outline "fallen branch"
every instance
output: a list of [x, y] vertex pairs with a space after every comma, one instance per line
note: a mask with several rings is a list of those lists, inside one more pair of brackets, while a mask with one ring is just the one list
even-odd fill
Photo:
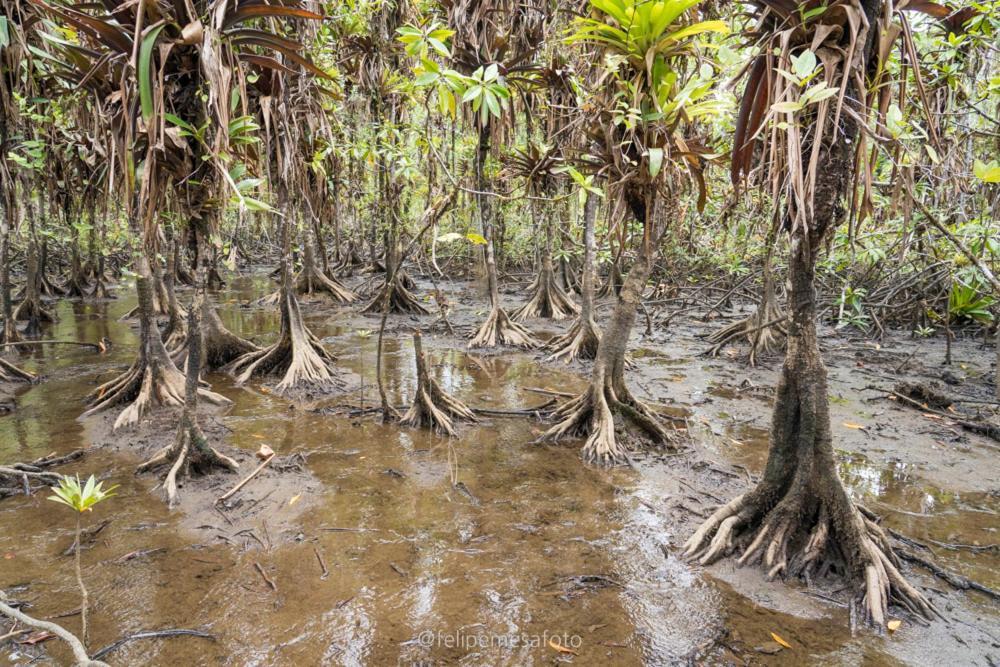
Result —
[[66, 642], [70, 647], [77, 665], [85, 667], [109, 667], [106, 663], [98, 661], [100, 656], [89, 657], [83, 643], [76, 636], [57, 624], [33, 618], [6, 604], [7, 598], [4, 593], [0, 591], [0, 613], [25, 625], [49, 632]]
[[[140, 639], [167, 638], [171, 637], [188, 636], [203, 638], [215, 641], [215, 636], [201, 631], [189, 629], [166, 629], [158, 630], [142, 631], [122, 638], [113, 643], [106, 646], [95, 652], [91, 658], [93, 660], [97, 660], [114, 651], [129, 642]], [[106, 663], [90, 662], [90, 665], [103, 665]]]

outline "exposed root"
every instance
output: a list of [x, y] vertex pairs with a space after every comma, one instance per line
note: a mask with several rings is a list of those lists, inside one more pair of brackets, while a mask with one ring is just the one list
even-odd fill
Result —
[[37, 294], [31, 294], [29, 293], [13, 312], [13, 319], [16, 321], [27, 321], [27, 324], [22, 333], [28, 337], [34, 337], [42, 334], [41, 323], [53, 323], [56, 319], [49, 311], [42, 306]]
[[755, 365], [758, 354], [765, 354], [778, 350], [783, 344], [787, 331], [785, 325], [785, 315], [775, 303], [776, 299], [772, 294], [748, 317], [733, 323], [713, 333], [707, 340], [714, 345], [705, 353], [716, 357], [725, 346], [741, 339], [746, 339], [749, 344], [749, 362], [751, 366]]
[[30, 383], [34, 382], [37, 378], [34, 374], [24, 370], [5, 360], [0, 357], [0, 381], [7, 382], [25, 382]]
[[83, 298], [87, 296], [90, 288], [87, 284], [82, 271], [72, 273], [68, 278], [63, 288], [66, 298]]
[[591, 385], [585, 392], [556, 409], [552, 416], [558, 422], [539, 437], [539, 441], [556, 441], [569, 437], [587, 437], [581, 453], [587, 463], [606, 465], [619, 465], [630, 461], [627, 446], [616, 434], [616, 416], [623, 418], [636, 426], [655, 445], [669, 445], [672, 440], [671, 435], [647, 406], [632, 395], [623, 384], [614, 389], [610, 381], [605, 381], [603, 374], [597, 373]]
[[[87, 401], [91, 406], [82, 416], [89, 416], [118, 405], [129, 403], [116, 419], [113, 430], [136, 424], [150, 410], [156, 406], [176, 407], [184, 404], [184, 376], [164, 350], [161, 357], [150, 363], [144, 354], [122, 375], [98, 387], [88, 396]], [[223, 396], [204, 388], [198, 388], [198, 394], [200, 399], [217, 406], [227, 406], [232, 402]]]
[[207, 474], [211, 468], [219, 467], [234, 471], [239, 468], [239, 464], [231, 458], [220, 453], [214, 448], [209, 446], [203, 433], [197, 425], [185, 419], [179, 427], [175, 441], [162, 449], [151, 458], [136, 468], [136, 475], [169, 464], [170, 467], [162, 482], [166, 493], [168, 506], [172, 508], [178, 503], [177, 480], [179, 474], [189, 474], [192, 467], [201, 474]]
[[[260, 350], [259, 346], [233, 333], [225, 327], [215, 308], [206, 300], [201, 322], [202, 334], [203, 368], [211, 370], [222, 368], [242, 355], [255, 352]], [[186, 363], [188, 342], [186, 338], [184, 344], [170, 353], [175, 364], [180, 367]]]
[[21, 341], [21, 337], [20, 333], [17, 329], [13, 317], [3, 319], [2, 328], [0, 328], [0, 343], [12, 343]]
[[304, 267], [295, 280], [296, 293], [302, 294], [325, 293], [330, 295], [336, 302], [344, 304], [351, 303], [357, 299], [357, 295], [351, 290], [338, 281], [329, 277], [313, 266], [309, 268]]
[[103, 279], [98, 278], [94, 283], [89, 294], [92, 297], [98, 299], [110, 299], [115, 298], [104, 281]]
[[624, 281], [623, 275], [619, 267], [617, 262], [611, 264], [611, 267], [608, 276], [596, 295], [599, 298], [614, 296], [620, 294]]
[[280, 298], [282, 316], [280, 333], [277, 341], [268, 347], [241, 355], [223, 369], [234, 375], [237, 383], [244, 384], [253, 377], [282, 374], [282, 378], [275, 388], [278, 393], [287, 393], [297, 390], [313, 388], [320, 390], [327, 390], [335, 382], [332, 367], [334, 357], [323, 348], [321, 341], [304, 325], [297, 300], [290, 289], [283, 289]]
[[577, 317], [567, 332], [548, 341], [544, 348], [552, 353], [546, 359], [550, 361], [563, 360], [567, 363], [575, 359], [595, 359], [600, 341], [601, 334], [596, 324], [591, 317], [585, 320], [581, 317]]
[[371, 300], [360, 311], [364, 313], [375, 314], [382, 313], [387, 290], [389, 290], [388, 313], [404, 313], [424, 315], [429, 314], [429, 310], [422, 304], [416, 298], [403, 283], [398, 273], [391, 286], [383, 282], [382, 286]]
[[540, 347], [541, 343], [525, 328], [511, 319], [501, 307], [494, 305], [486, 319], [468, 344], [468, 348], [496, 347], [502, 345], [530, 348]]
[[453, 420], [477, 421], [473, 412], [462, 402], [446, 393], [428, 371], [419, 332], [414, 332], [413, 337], [417, 369], [417, 387], [412, 405], [400, 421], [402, 425], [434, 429], [438, 433], [452, 436], [456, 436]]
[[306, 242], [304, 250], [304, 258], [303, 267], [295, 279], [295, 289], [298, 294], [310, 294], [322, 292], [329, 294], [336, 302], [344, 304], [351, 303], [357, 299], [356, 294], [337, 280], [324, 274], [316, 265], [312, 243]]
[[[153, 322], [151, 311], [153, 296], [148, 264], [144, 257], [140, 261], [140, 275], [137, 282], [140, 315], [140, 347], [137, 360], [120, 376], [96, 388], [86, 399], [90, 406], [83, 416], [88, 416], [125, 403], [129, 404], [116, 419], [112, 430], [135, 424], [151, 409], [157, 405], [173, 407], [183, 405], [185, 396], [185, 377], [168, 354]], [[198, 397], [213, 405], [222, 406], [232, 403], [226, 397], [203, 388], [198, 388]]]
[[863, 516], [853, 504], [848, 504], [846, 512], [830, 511], [824, 502], [814, 511], [804, 511], [809, 505], [807, 494], [790, 492], [768, 511], [759, 499], [766, 494], [755, 491], [737, 497], [713, 513], [683, 545], [684, 555], [705, 565], [743, 549], [736, 562], [741, 565], [761, 563], [769, 579], [786, 574], [807, 576], [819, 569], [826, 570], [836, 563], [841, 564], [843, 572], [856, 586], [857, 593], [854, 603], [862, 606], [864, 620], [882, 630], [888, 618], [888, 604], [893, 601], [915, 614], [928, 619], [941, 615], [923, 594], [905, 580], [899, 569], [899, 563], [884, 531], [877, 524]]
[[512, 313], [511, 318], [517, 322], [522, 322], [526, 319], [532, 317], [550, 318], [554, 320], [561, 320], [579, 313], [580, 309], [578, 305], [571, 300], [558, 284], [550, 260], [543, 262], [543, 268], [528, 289], [531, 295], [527, 302]]
[[225, 287], [226, 283], [219, 272], [218, 268], [213, 261], [207, 273], [206, 282], [208, 289], [217, 291], [221, 290]]

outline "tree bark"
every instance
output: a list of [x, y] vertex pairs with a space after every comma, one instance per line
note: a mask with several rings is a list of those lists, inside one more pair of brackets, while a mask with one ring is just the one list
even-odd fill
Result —
[[551, 353], [549, 360], [563, 359], [568, 362], [576, 358], [587, 359], [595, 359], [601, 338], [600, 331], [595, 321], [593, 311], [595, 274], [594, 269], [596, 250], [594, 229], [599, 198], [593, 194], [588, 194], [584, 209], [584, 257], [580, 289], [581, 302], [579, 315], [566, 333], [553, 339], [546, 346]]
[[557, 409], [553, 416], [559, 421], [541, 436], [540, 440], [557, 440], [567, 437], [587, 436], [581, 453], [588, 462], [610, 465], [619, 464], [628, 460], [628, 447], [616, 434], [616, 418], [628, 420], [655, 444], [667, 444], [670, 440], [670, 434], [646, 405], [633, 396], [626, 384], [624, 375], [628, 341], [641, 300], [642, 294], [656, 258], [659, 240], [656, 206], [657, 195], [651, 192], [648, 198], [654, 205], [646, 207], [646, 232], [637, 257], [624, 282], [613, 312], [599, 343], [588, 389], [584, 393]]

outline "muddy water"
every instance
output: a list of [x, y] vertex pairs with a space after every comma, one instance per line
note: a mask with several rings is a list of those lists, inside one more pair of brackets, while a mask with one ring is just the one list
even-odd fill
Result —
[[[112, 664], [343, 665], [431, 664], [518, 665], [564, 661], [587, 665], [678, 664], [693, 659], [708, 663], [919, 662], [919, 656], [896, 641], [850, 636], [843, 611], [778, 584], [755, 585], [752, 574], [733, 583], [729, 572], [704, 573], [678, 560], [675, 548], [689, 533], [693, 518], [673, 501], [691, 504], [691, 489], [669, 460], [646, 460], [634, 470], [600, 470], [582, 466], [574, 447], [532, 445], [542, 426], [530, 420], [493, 418], [463, 428], [457, 440], [314, 411], [344, 398], [304, 407], [212, 375], [212, 386], [235, 402], [218, 420], [230, 432], [225, 442], [251, 451], [266, 442], [281, 455], [303, 453], [316, 484], [259, 491], [248, 485], [235, 512], [253, 509], [251, 530], [239, 532], [223, 514], [184, 506], [168, 512], [149, 477], [135, 477], [129, 447], [142, 432], [125, 432], [114, 448], [96, 447], [73, 471], [102, 474], [121, 486], [118, 496], [98, 507], [89, 521], [113, 520], [83, 557], [92, 603], [90, 646], [97, 648], [139, 629], [192, 626], [215, 634], [217, 641], [189, 638], [133, 642], [109, 656]], [[92, 423], [78, 419], [82, 396], [132, 358], [135, 332], [117, 318], [135, 304], [123, 288], [123, 299], [106, 304], [60, 304], [51, 338], [94, 340], [105, 335], [117, 343], [108, 356], [68, 347], [50, 347], [29, 356], [24, 365], [45, 375], [46, 382], [19, 392], [17, 411], [0, 419], [0, 461], [21, 461], [106, 443]], [[59, 555], [72, 540], [72, 517], [39, 494], [0, 502], [0, 585], [42, 618], [71, 611], [79, 605], [70, 559]], [[893, 526], [917, 537], [987, 544], [995, 500], [929, 488], [903, 466], [883, 466], [844, 452], [841, 469], [853, 491], [901, 511], [887, 515]], [[548, 399], [525, 386], [571, 391], [581, 386], [580, 374], [542, 364], [526, 354], [479, 358], [427, 336], [431, 365], [443, 387], [476, 407], [529, 408]], [[351, 404], [374, 405], [375, 320], [307, 306], [307, 323], [362, 381]], [[243, 306], [269, 288], [264, 280], [241, 279], [219, 297], [223, 319], [234, 330], [263, 343], [278, 328], [275, 311]], [[722, 459], [759, 472], [767, 442], [759, 421], [721, 430], [717, 445]], [[386, 340], [386, 371], [391, 402], [404, 404], [412, 394], [415, 370], [406, 326]], [[987, 582], [997, 573], [996, 554], [941, 550], [939, 556]], [[940, 633], [934, 640], [961, 663], [979, 662], [992, 648]], [[674, 383], [703, 371], [672, 356], [642, 353], [636, 358], [660, 367]], [[995, 628], [996, 614], [976, 600], [961, 618]], [[780, 632], [795, 648], [773, 656], [763, 653], [772, 632]], [[676, 413], [722, 423], [708, 408], [673, 406]], [[8, 648], [0, 658], [21, 665], [38, 650]], [[51, 641], [45, 645], [54, 662], [66, 663], [64, 648]], [[293, 504], [303, 509], [292, 523], [279, 518]], [[124, 555], [153, 548], [163, 551], [122, 561]], [[78, 616], [59, 621], [77, 631]]]

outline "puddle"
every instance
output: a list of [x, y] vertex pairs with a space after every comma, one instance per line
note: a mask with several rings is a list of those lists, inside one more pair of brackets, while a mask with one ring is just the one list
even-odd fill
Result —
[[[211, 375], [212, 387], [235, 401], [220, 422], [233, 431], [226, 442], [251, 451], [266, 442], [280, 454], [308, 452], [308, 468], [319, 483], [295, 526], [268, 525], [268, 513], [292, 502], [298, 490], [264, 496], [249, 485], [241, 496], [263, 508], [253, 529], [262, 544], [233, 532], [222, 517], [191, 529], [151, 491], [154, 478], [133, 476], [134, 459], [98, 448], [78, 465], [80, 474], [102, 473], [121, 486], [117, 497], [98, 507], [89, 521], [113, 520], [82, 558], [92, 600], [91, 647], [101, 647], [132, 631], [165, 627], [198, 627], [217, 635], [217, 642], [186, 638], [132, 643], [112, 654], [113, 664], [205, 664], [238, 665], [311, 664], [366, 665], [398, 664], [523, 665], [569, 661], [584, 665], [659, 665], [693, 661], [728, 665], [731, 654], [773, 663], [892, 661], [889, 648], [871, 638], [850, 638], [842, 613], [821, 622], [769, 610], [683, 562], [663, 545], [678, 545], [686, 536], [670, 510], [671, 498], [688, 493], [668, 463], [643, 464], [636, 470], [601, 470], [582, 465], [576, 446], [534, 446], [543, 425], [523, 419], [493, 419], [462, 427], [459, 439], [290, 408], [287, 401]], [[103, 357], [82, 348], [46, 348], [26, 356], [25, 366], [45, 373], [47, 381], [18, 392], [18, 410], [0, 418], [0, 461], [23, 461], [94, 444], [79, 417], [83, 396], [101, 379], [131, 362], [136, 332], [118, 318], [135, 303], [123, 287], [121, 299], [105, 304], [60, 304], [51, 338], [94, 340], [107, 335], [116, 345]], [[40, 494], [0, 501], [0, 588], [28, 585], [14, 596], [32, 603], [31, 613], [45, 618], [79, 606], [71, 560], [59, 555], [72, 539], [72, 519]], [[988, 517], [999, 508], [991, 495], [957, 495], [920, 487], [905, 464], [879, 465], [862, 457], [841, 454], [841, 471], [853, 492], [911, 513], [887, 514], [888, 524], [920, 539], [988, 544], [997, 541]], [[479, 357], [425, 332], [430, 367], [443, 388], [475, 406], [514, 409], [543, 404], [548, 398], [525, 387], [572, 392], [584, 385], [580, 376], [521, 354]], [[375, 351], [377, 319], [307, 305], [306, 321], [339, 358], [338, 364], [363, 378], [364, 394], [350, 399], [375, 405]], [[258, 276], [236, 279], [216, 297], [226, 326], [261, 343], [273, 336], [278, 322], [274, 310], [246, 305], [273, 288], [268, 280]], [[412, 395], [415, 371], [409, 334], [393, 334], [385, 338], [386, 387], [392, 402], [403, 403]], [[723, 426], [725, 457], [757, 473], [766, 459], [767, 432], [752, 423]], [[935, 550], [942, 561], [996, 587], [997, 553]], [[773, 630], [801, 649], [767, 657], [752, 651], [766, 636]], [[667, 365], [692, 364], [651, 350], [637, 350], [636, 358]], [[117, 562], [125, 553], [164, 548], [149, 557]], [[66, 660], [65, 648], [49, 641], [46, 646], [58, 663]], [[692, 415], [690, 408], [662, 408], [679, 419]], [[558, 653], [548, 641], [553, 639], [579, 654]], [[258, 564], [278, 590], [271, 589], [257, 569]], [[719, 635], [737, 650], [714, 644]], [[77, 631], [76, 617], [60, 621]]]

